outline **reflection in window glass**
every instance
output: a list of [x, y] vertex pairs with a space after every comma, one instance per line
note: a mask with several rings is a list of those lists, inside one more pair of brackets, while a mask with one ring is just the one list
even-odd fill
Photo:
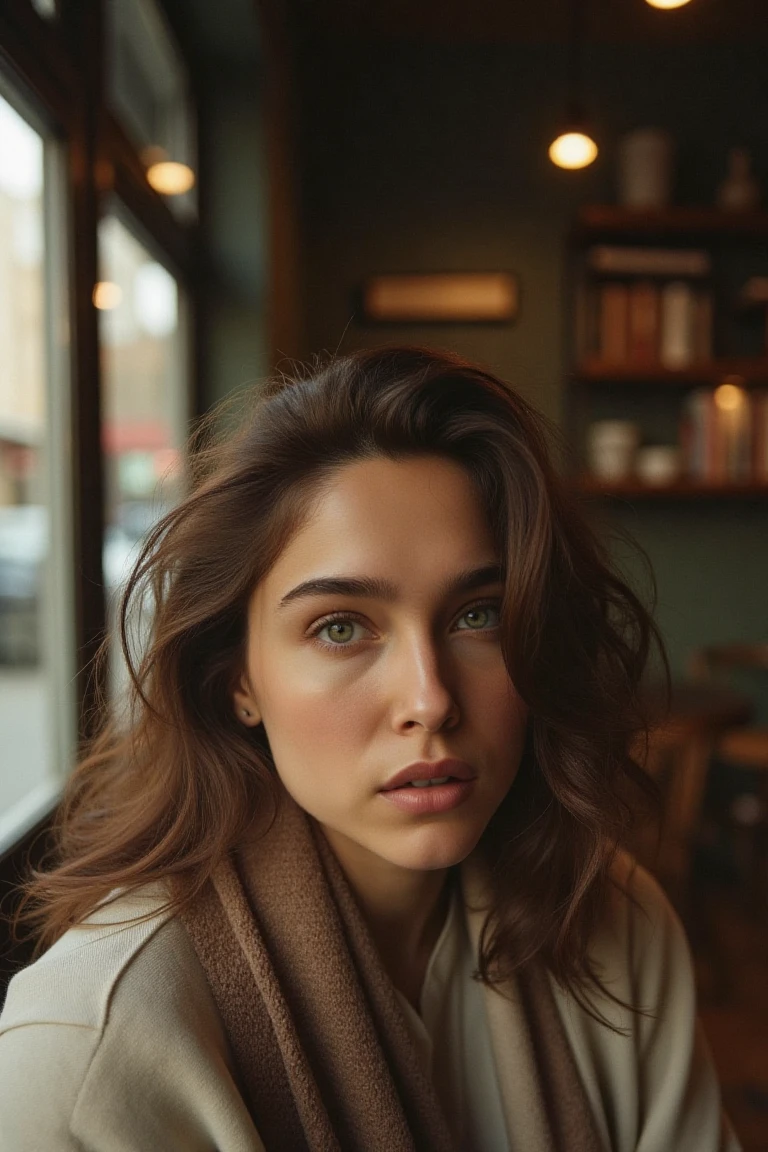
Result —
[[108, 101], [147, 167], [149, 183], [166, 196], [171, 209], [180, 220], [194, 219], [198, 210], [194, 180], [196, 165], [193, 115], [186, 70], [156, 0], [107, 0]]
[[[182, 308], [178, 283], [115, 215], [102, 219], [99, 228], [100, 280], [93, 299], [99, 309], [102, 356], [102, 444], [105, 474], [105, 535], [103, 560], [108, 606], [108, 624], [114, 637], [110, 689], [113, 697], [124, 689], [126, 673], [115, 632], [120, 593], [144, 537], [158, 518], [180, 498], [184, 481], [181, 451], [185, 439], [188, 415]], [[132, 638], [140, 646], [152, 614], [145, 609], [141, 634]]]
[[32, 4], [36, 11], [42, 16], [46, 18], [55, 18], [57, 15], [57, 5], [56, 0], [32, 0]]
[[60, 679], [72, 680], [66, 661], [72, 645], [58, 606], [58, 590], [68, 589], [67, 561], [58, 540], [68, 517], [61, 498], [67, 487], [59, 472], [58, 420], [66, 417], [53, 405], [52, 396], [67, 389], [50, 387], [49, 334], [53, 315], [59, 315], [51, 300], [52, 282], [45, 226], [47, 185], [44, 140], [6, 100], [0, 97], [0, 416], [0, 756], [0, 849], [4, 848], [45, 810], [52, 800], [69, 753], [59, 723], [63, 703], [71, 704], [70, 694]]

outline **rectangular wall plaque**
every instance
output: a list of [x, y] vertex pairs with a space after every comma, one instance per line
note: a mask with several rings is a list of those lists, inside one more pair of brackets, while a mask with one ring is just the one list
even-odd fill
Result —
[[445, 273], [383, 274], [370, 277], [363, 286], [363, 310], [365, 319], [380, 322], [508, 322], [515, 318], [518, 308], [518, 282], [516, 276], [505, 272], [486, 273]]

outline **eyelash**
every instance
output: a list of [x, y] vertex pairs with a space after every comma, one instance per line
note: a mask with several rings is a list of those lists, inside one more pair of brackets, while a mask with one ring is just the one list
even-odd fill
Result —
[[[339, 622], [351, 622], [362, 623], [362, 618], [355, 613], [343, 612], [338, 612], [329, 615], [317, 622], [310, 631], [309, 636], [320, 647], [334, 652], [347, 651], [355, 647], [357, 642], [352, 642], [345, 644], [333, 644], [317, 639], [318, 634], [328, 625]], [[457, 619], [461, 619], [470, 612], [478, 609], [487, 607], [499, 609], [501, 601], [497, 599], [482, 601], [469, 605]], [[498, 630], [498, 626], [477, 630], [483, 632], [490, 632]], [[466, 631], [475, 631], [473, 628]]]

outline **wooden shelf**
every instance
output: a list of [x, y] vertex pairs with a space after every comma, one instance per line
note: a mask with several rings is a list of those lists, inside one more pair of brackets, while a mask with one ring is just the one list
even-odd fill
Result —
[[571, 379], [581, 383], [613, 383], [617, 385], [650, 383], [685, 387], [696, 384], [719, 385], [725, 377], [734, 375], [741, 377], [745, 386], [756, 385], [768, 385], [768, 357], [751, 358], [733, 357], [709, 361], [679, 369], [666, 368], [661, 365], [643, 365], [611, 364], [595, 358], [583, 361], [571, 374]]
[[721, 483], [708, 483], [692, 480], [680, 480], [670, 485], [648, 485], [636, 479], [610, 483], [589, 475], [584, 475], [575, 479], [575, 485], [580, 492], [589, 496], [613, 498], [662, 500], [680, 499], [768, 498], [768, 480], [761, 482], [756, 481]]
[[657, 209], [639, 209], [608, 204], [604, 205], [583, 205], [577, 212], [572, 231], [573, 238], [586, 239], [593, 235], [597, 237], [611, 233], [620, 234], [659, 234], [663, 233], [696, 234], [721, 234], [731, 236], [768, 237], [768, 211], [730, 212], [707, 206], [673, 206]]

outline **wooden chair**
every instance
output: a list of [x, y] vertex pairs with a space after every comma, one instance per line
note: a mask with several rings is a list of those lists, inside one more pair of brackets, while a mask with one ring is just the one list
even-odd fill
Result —
[[[721, 818], [730, 829], [741, 855], [746, 892], [751, 910], [758, 913], [765, 911], [768, 898], [768, 873], [766, 869], [766, 847], [768, 840], [768, 726], [752, 725], [725, 730], [713, 743], [712, 754], [720, 764], [756, 773], [758, 790], [736, 795]], [[768, 673], [768, 643], [749, 644], [735, 643], [704, 647], [693, 653], [690, 662], [691, 677], [701, 684], [713, 684], [719, 676], [727, 676], [737, 670], [751, 670]]]
[[653, 688], [646, 691], [646, 702], [651, 714], [657, 717], [651, 728], [647, 744], [641, 740], [634, 750], [634, 758], [660, 785], [663, 801], [660, 827], [645, 827], [632, 847], [638, 858], [657, 875], [683, 917], [687, 919], [692, 864], [711, 756], [718, 740], [722, 734], [748, 722], [754, 713], [750, 697], [715, 684], [684, 682], [674, 683], [668, 708]]

